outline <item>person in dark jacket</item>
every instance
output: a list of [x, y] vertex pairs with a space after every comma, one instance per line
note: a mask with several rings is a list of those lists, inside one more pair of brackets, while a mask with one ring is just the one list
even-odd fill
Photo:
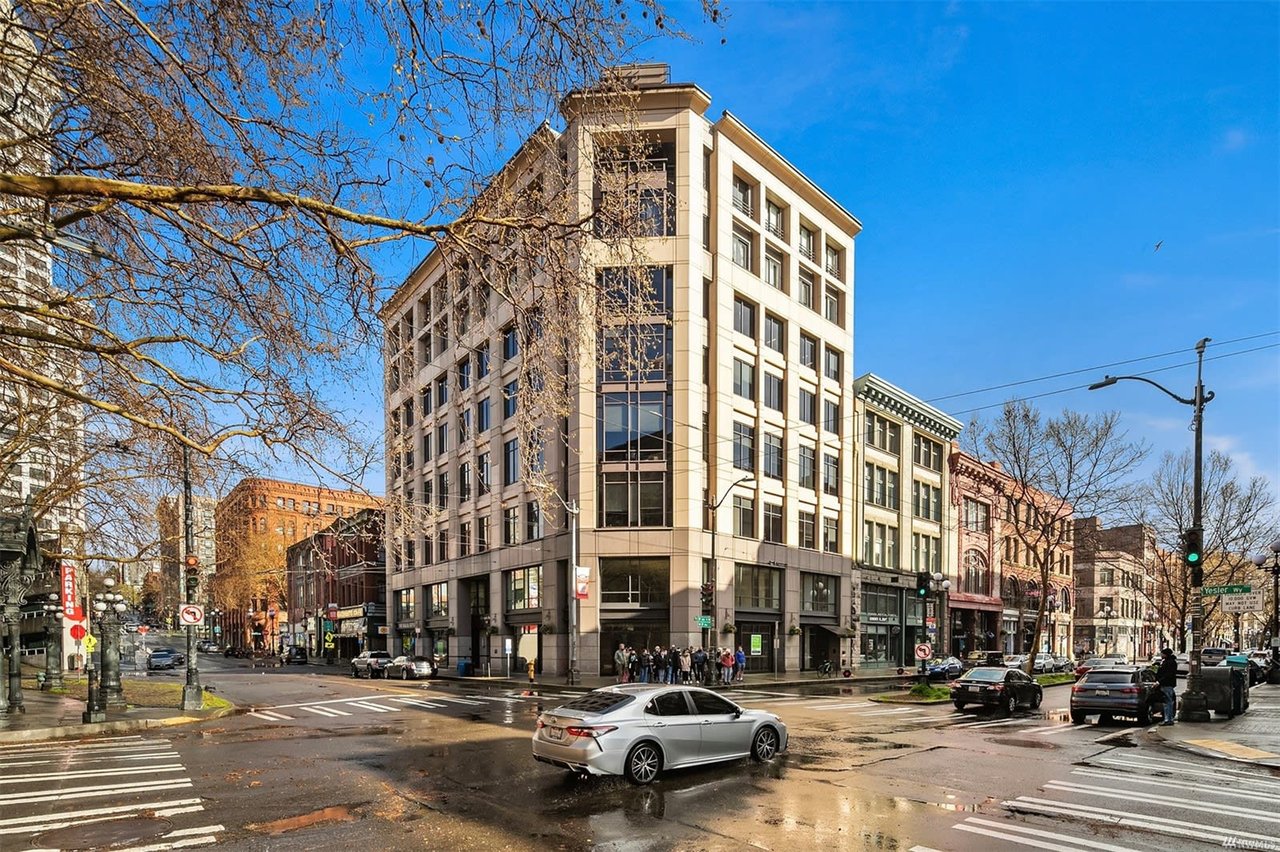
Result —
[[1174, 725], [1176, 703], [1177, 661], [1174, 654], [1170, 648], [1166, 647], [1161, 650], [1161, 660], [1157, 672], [1157, 680], [1163, 692], [1164, 702], [1162, 725]]

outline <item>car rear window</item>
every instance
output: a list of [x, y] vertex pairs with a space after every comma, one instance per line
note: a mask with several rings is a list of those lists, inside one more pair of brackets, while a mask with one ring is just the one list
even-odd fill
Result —
[[964, 679], [968, 680], [991, 681], [1001, 681], [1005, 678], [1006, 670], [993, 668], [988, 669], [978, 668], [970, 671]]
[[390, 654], [387, 652], [382, 652], [376, 651], [370, 653], [370, 658], [386, 659], [390, 659]]
[[1085, 675], [1085, 683], [1110, 683], [1114, 684], [1129, 683], [1133, 682], [1133, 674], [1129, 672], [1117, 671], [1091, 671]]
[[559, 705], [557, 709], [563, 709], [595, 714], [603, 714], [623, 706], [634, 700], [633, 696], [607, 690], [591, 692], [573, 699], [563, 704]]

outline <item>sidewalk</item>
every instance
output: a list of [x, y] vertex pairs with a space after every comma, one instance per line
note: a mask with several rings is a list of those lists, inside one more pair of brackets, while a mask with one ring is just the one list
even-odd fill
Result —
[[1151, 729], [1151, 735], [1167, 746], [1213, 757], [1280, 768], [1280, 685], [1259, 684], [1250, 689], [1248, 711], [1231, 719], [1214, 714], [1210, 723], [1178, 723], [1172, 726], [1157, 726]]
[[123, 710], [106, 710], [106, 722], [85, 724], [81, 718], [86, 706], [84, 701], [24, 687], [23, 694], [26, 713], [14, 714], [5, 713], [0, 707], [0, 744], [71, 738], [84, 738], [108, 734], [130, 733], [146, 729], [191, 723], [228, 715], [234, 708], [188, 714], [175, 708], [133, 707]]
[[[812, 673], [784, 673], [776, 677], [772, 674], [747, 674], [743, 682], [725, 688], [717, 682], [711, 688], [728, 690], [807, 686], [877, 688], [892, 688], [900, 685], [909, 686], [919, 678], [918, 672], [901, 675], [891, 672], [879, 671], [863, 675], [857, 674], [850, 678], [839, 677], [819, 678]], [[540, 688], [575, 689], [586, 691], [617, 684], [613, 676], [581, 676], [573, 686], [567, 686], [563, 676], [549, 677], [538, 676], [534, 684]], [[527, 677], [477, 676], [460, 676], [453, 670], [441, 668], [436, 679], [457, 682], [471, 682], [516, 687], [527, 687], [529, 683]]]

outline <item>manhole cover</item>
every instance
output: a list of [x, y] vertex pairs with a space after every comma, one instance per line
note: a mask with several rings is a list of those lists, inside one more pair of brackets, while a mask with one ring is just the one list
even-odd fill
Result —
[[110, 821], [82, 826], [72, 826], [47, 832], [36, 838], [35, 842], [38, 846], [63, 850], [81, 850], [108, 849], [133, 846], [162, 836], [172, 830], [172, 825], [167, 819], [138, 817]]

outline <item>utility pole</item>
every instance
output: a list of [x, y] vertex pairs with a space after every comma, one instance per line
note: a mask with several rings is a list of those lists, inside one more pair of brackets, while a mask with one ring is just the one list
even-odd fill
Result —
[[[195, 540], [192, 513], [192, 489], [190, 473], [190, 448], [184, 441], [182, 449], [183, 491], [183, 520], [185, 547], [184, 572], [185, 600], [187, 604], [195, 604], [195, 594], [198, 584], [198, 559], [195, 553]], [[195, 625], [186, 625], [186, 682], [183, 689], [181, 707], [185, 712], [203, 709], [203, 691], [198, 674]]]
[[571, 686], [577, 684], [578, 654], [578, 645], [579, 601], [577, 590], [579, 515], [580, 510], [575, 499], [563, 504], [570, 518], [571, 554], [569, 569], [568, 634], [569, 653], [567, 678], [566, 683]]

